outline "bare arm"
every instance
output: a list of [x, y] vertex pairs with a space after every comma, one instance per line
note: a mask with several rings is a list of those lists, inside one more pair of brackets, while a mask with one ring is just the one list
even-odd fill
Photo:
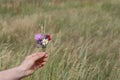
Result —
[[43, 52], [38, 52], [40, 53], [35, 53], [31, 55], [27, 56], [20, 66], [10, 69], [3, 71], [0, 72], [0, 80], [19, 80], [27, 76], [28, 76], [33, 73], [38, 69], [42, 67], [42, 65], [43, 67], [46, 61], [47, 55], [47, 54]]
[[24, 71], [23, 71], [18, 67], [17, 67], [3, 71], [0, 72], [0, 80], [18, 80], [24, 77], [25, 75]]

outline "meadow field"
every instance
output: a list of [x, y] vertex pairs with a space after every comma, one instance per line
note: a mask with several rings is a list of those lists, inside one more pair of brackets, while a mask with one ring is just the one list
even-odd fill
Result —
[[120, 0], [0, 0], [0, 71], [8, 69], [19, 65], [24, 59], [27, 55], [40, 51], [41, 51], [41, 48], [36, 48], [36, 43], [33, 36], [37, 33], [46, 33], [51, 35], [52, 39], [48, 46], [47, 45], [46, 51], [49, 56], [46, 65], [40, 69], [32, 75], [22, 80], [120, 80]]

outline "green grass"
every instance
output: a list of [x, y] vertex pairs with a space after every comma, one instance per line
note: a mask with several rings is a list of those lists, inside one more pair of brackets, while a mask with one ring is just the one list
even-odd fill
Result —
[[26, 56], [33, 53], [42, 50], [37, 48], [34, 39], [34, 34], [38, 32], [40, 33], [43, 32], [48, 33], [52, 36], [52, 40], [48, 46], [46, 51], [49, 55], [48, 60], [45, 66], [41, 69], [36, 72], [32, 75], [22, 80], [120, 80], [120, 13], [119, 7], [120, 0], [99, 0], [101, 1], [89, 0], [82, 1], [76, 0], [75, 1], [69, 0], [64, 0], [56, 2], [51, 1], [43, 1], [40, 6], [35, 6], [34, 4], [25, 2], [21, 6], [14, 8], [10, 8], [10, 10], [5, 7], [0, 9], [0, 70], [8, 69], [16, 66], [20, 64]]

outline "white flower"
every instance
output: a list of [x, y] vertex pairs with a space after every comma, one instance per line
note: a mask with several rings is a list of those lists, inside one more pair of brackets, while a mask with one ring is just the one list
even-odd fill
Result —
[[48, 39], [43, 39], [42, 42], [43, 46], [46, 46], [48, 43]]

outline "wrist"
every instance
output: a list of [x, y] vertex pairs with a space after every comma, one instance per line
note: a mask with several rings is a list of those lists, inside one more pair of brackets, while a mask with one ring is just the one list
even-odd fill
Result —
[[25, 77], [26, 75], [25, 74], [25, 70], [18, 66], [18, 67], [15, 68], [19, 79], [21, 79]]

